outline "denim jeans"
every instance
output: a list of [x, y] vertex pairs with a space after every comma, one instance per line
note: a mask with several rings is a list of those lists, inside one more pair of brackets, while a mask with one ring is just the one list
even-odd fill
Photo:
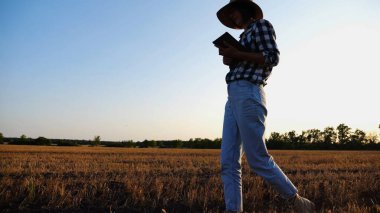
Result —
[[248, 163], [253, 172], [260, 176], [276, 190], [282, 198], [287, 199], [294, 196], [298, 191], [297, 189], [275, 162], [272, 156], [269, 154], [265, 144], [264, 136], [265, 128], [265, 121], [267, 114], [265, 93], [262, 85], [257, 85], [245, 80], [234, 81], [227, 85], [228, 97], [225, 107], [222, 138], [221, 153], [221, 176], [224, 187], [224, 194], [226, 210], [235, 211], [243, 211], [241, 171], [241, 157], [245, 154]]

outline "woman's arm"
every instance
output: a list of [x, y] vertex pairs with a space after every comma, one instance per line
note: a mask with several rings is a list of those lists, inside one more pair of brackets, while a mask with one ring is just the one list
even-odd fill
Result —
[[260, 65], [264, 65], [265, 61], [265, 59], [262, 53], [246, 52], [241, 51], [232, 46], [227, 43], [224, 44], [228, 47], [224, 48], [219, 48], [219, 55], [224, 55], [222, 56], [242, 61], [248, 61], [259, 64]]
[[228, 47], [226, 48], [219, 48], [219, 54], [228, 57], [238, 60], [242, 60], [247, 61], [258, 64], [262, 66], [268, 66], [272, 67], [277, 65], [279, 62], [279, 53], [276, 42], [276, 36], [272, 25], [269, 21], [262, 19], [257, 23], [257, 27], [255, 28], [255, 32], [253, 38], [256, 42], [259, 52], [248, 52], [240, 51], [227, 43], [223, 43]]

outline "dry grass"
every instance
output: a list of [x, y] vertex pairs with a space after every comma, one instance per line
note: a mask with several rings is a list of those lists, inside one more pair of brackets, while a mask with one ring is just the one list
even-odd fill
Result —
[[[55, 147], [0, 145], [0, 208], [5, 212], [33, 212], [55, 211], [64, 212], [104, 212], [108, 211], [119, 212], [160, 212], [161, 208], [170, 212], [220, 212], [224, 209], [223, 190], [220, 174], [220, 150], [164, 149], [107, 148], [101, 147]], [[283, 151], [269, 150], [276, 162], [299, 189], [300, 194], [314, 201], [321, 212], [380, 212], [380, 152], [376, 151]], [[243, 182], [244, 210], [248, 212], [291, 212], [281, 201], [274, 190], [250, 170], [244, 156], [243, 161]]]

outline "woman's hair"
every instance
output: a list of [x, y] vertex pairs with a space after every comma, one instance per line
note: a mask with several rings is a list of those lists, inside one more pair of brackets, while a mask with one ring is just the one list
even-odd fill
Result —
[[250, 19], [255, 17], [255, 14], [251, 12], [253, 11], [249, 9], [248, 9], [246, 5], [242, 4], [236, 4], [235, 8], [241, 13], [243, 20], [244, 23], [247, 23]]

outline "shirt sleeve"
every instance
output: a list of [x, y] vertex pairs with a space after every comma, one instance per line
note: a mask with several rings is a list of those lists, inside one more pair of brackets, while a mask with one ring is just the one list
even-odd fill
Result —
[[273, 27], [271, 23], [264, 19], [260, 19], [256, 25], [255, 32], [255, 40], [259, 50], [263, 55], [265, 59], [265, 63], [264, 66], [271, 67], [272, 67], [276, 66], [279, 62], [279, 57], [280, 53], [277, 46], [276, 41], [276, 35]]

